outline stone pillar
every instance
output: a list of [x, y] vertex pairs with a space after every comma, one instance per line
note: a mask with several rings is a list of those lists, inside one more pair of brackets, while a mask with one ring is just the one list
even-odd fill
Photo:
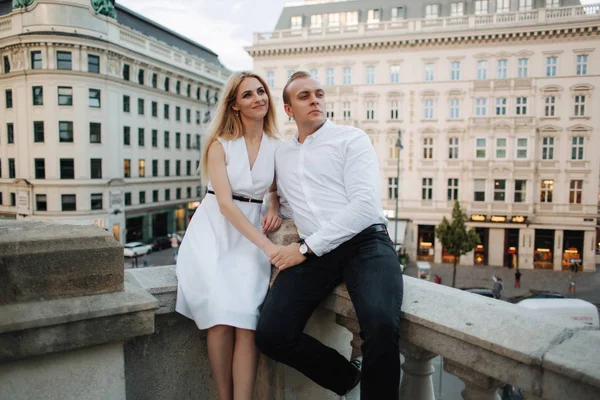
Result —
[[555, 242], [554, 249], [552, 249], [553, 253], [553, 271], [562, 271], [563, 244], [564, 232], [563, 230], [555, 230]]
[[484, 375], [470, 368], [454, 362], [444, 359], [444, 370], [449, 373], [454, 375], [461, 379], [465, 384], [465, 389], [461, 392], [463, 400], [501, 400], [500, 396], [497, 393], [497, 389], [502, 386], [502, 383], [494, 379]]
[[435, 243], [435, 249], [434, 258], [434, 262], [438, 264], [443, 262], [442, 261], [443, 246], [442, 244], [437, 237], [436, 237], [434, 241]]
[[595, 267], [596, 259], [595, 252], [597, 240], [596, 235], [596, 231], [584, 231], [584, 242], [582, 258], [583, 266], [583, 272], [595, 272]]
[[519, 240], [518, 255], [519, 259], [518, 261], [520, 269], [533, 269], [533, 257], [534, 253], [535, 237], [535, 230], [532, 228], [526, 228], [524, 225], [519, 231]]
[[505, 239], [505, 229], [495, 229], [489, 228], [488, 249], [488, 265], [493, 266], [504, 266]]
[[410, 344], [401, 347], [401, 351], [405, 358], [402, 368], [403, 373], [400, 388], [400, 399], [431, 400], [435, 400], [435, 395], [432, 376], [434, 371], [431, 361], [436, 355], [427, 351]]

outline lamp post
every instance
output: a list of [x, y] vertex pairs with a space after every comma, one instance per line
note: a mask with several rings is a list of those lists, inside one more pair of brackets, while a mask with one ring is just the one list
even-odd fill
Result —
[[398, 229], [398, 213], [399, 203], [398, 205], [399, 199], [399, 186], [400, 164], [400, 151], [403, 147], [402, 142], [402, 136], [401, 138], [402, 132], [399, 128], [397, 140], [395, 146], [397, 150], [397, 169], [395, 201], [395, 221], [394, 244], [395, 249], [397, 245]]

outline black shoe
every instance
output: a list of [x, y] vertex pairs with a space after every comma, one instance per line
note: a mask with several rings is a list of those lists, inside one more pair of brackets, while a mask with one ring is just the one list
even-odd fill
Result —
[[362, 367], [362, 355], [351, 360], [350, 363], [356, 368], [357, 372], [356, 378], [355, 379], [352, 385], [347, 391], [345, 394], [346, 395], [352, 391], [360, 382], [362, 375], [361, 371]]

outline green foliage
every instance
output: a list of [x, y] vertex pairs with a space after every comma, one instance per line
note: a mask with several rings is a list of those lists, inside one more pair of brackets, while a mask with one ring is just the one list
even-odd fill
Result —
[[445, 216], [441, 222], [436, 228], [435, 232], [438, 239], [439, 239], [447, 253], [453, 255], [457, 258], [473, 250], [480, 242], [479, 235], [476, 233], [474, 228], [467, 229], [466, 224], [468, 218], [466, 214], [461, 208], [459, 203], [455, 201], [452, 213], [452, 222], [448, 221]]

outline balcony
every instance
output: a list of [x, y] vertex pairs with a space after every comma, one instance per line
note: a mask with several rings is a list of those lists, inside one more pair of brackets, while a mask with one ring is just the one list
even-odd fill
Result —
[[[107, 232], [98, 228], [4, 221], [0, 225], [0, 263], [7, 273], [0, 284], [0, 386], [4, 389], [0, 397], [15, 400], [39, 398], [133, 400], [217, 398], [209, 367], [204, 331], [199, 331], [193, 322], [174, 313], [177, 284], [174, 265], [123, 271], [122, 248]], [[529, 399], [561, 400], [565, 399], [594, 400], [600, 397], [600, 332], [567, 328], [561, 321], [539, 315], [536, 311], [405, 276], [405, 285], [400, 350], [403, 357], [401, 399], [433, 400], [432, 376], [434, 372], [431, 361], [437, 355], [444, 356], [444, 370], [465, 382], [464, 399], [494, 399], [496, 387], [509, 383], [524, 390]], [[347, 291], [343, 285], [336, 288], [315, 312], [307, 326], [307, 332], [349, 357], [360, 353], [359, 326]], [[261, 356], [255, 394], [256, 400], [295, 399], [331, 400], [340, 398], [318, 387], [297, 372]], [[287, 220], [272, 240], [285, 245], [297, 239], [295, 225]]]

